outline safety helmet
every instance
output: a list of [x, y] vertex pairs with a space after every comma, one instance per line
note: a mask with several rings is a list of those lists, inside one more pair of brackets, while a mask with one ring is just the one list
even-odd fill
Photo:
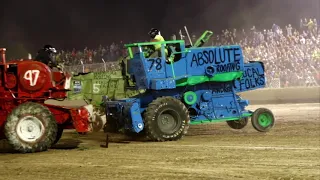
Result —
[[154, 38], [156, 35], [160, 35], [160, 31], [157, 29], [153, 28], [149, 31], [148, 35], [149, 34], [151, 38]]
[[49, 45], [45, 45], [43, 48], [44, 50], [50, 53], [56, 53], [57, 51], [56, 50], [53, 46]]

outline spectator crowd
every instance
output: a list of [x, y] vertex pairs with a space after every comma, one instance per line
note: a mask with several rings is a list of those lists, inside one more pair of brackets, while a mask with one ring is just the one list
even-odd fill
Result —
[[125, 56], [127, 53], [124, 47], [122, 41], [118, 44], [113, 43], [109, 46], [104, 46], [100, 45], [98, 48], [94, 49], [85, 48], [82, 51], [74, 49], [70, 51], [68, 51], [60, 50], [56, 56], [56, 60], [60, 62], [64, 62], [65, 67], [66, 66], [70, 66], [79, 65], [82, 63], [86, 64], [101, 63], [103, 62], [102, 59], [106, 61], [114, 61], [118, 60], [118, 58]]
[[[263, 61], [266, 68], [267, 83], [273, 83], [278, 81], [279, 79], [281, 87], [296, 86], [311, 86], [320, 84], [320, 79], [319, 75], [320, 69], [320, 38], [318, 26], [316, 19], [311, 19], [309, 20], [305, 19], [300, 21], [300, 28], [294, 28], [289, 24], [282, 28], [275, 24], [274, 23], [270, 29], [265, 29], [261, 31], [257, 30], [254, 25], [249, 31], [242, 30], [240, 33], [236, 29], [230, 30], [227, 29], [222, 31], [221, 35], [216, 36], [213, 45], [238, 44], [243, 48], [243, 53], [246, 61], [256, 60]], [[270, 87], [275, 85], [269, 84]]]
[[[212, 45], [218, 46], [223, 45], [239, 44], [243, 49], [243, 53], [246, 61], [258, 60], [265, 62], [267, 82], [268, 82], [270, 86], [278, 86], [271, 83], [279, 82], [281, 87], [296, 86], [312, 86], [320, 84], [320, 32], [318, 23], [316, 19], [301, 19], [300, 23], [300, 27], [296, 28], [289, 24], [285, 27], [281, 27], [274, 23], [269, 29], [257, 30], [254, 25], [251, 29], [238, 31], [237, 29], [227, 29], [222, 31], [221, 34], [215, 35], [212, 41]], [[57, 60], [65, 62], [66, 66], [80, 65], [82, 61], [84, 64], [101, 63], [103, 58], [106, 62], [111, 61], [115, 61], [122, 57], [127, 55], [126, 49], [123, 47], [123, 43], [121, 42], [118, 44], [113, 43], [109, 46], [100, 46], [95, 49], [90, 49], [86, 48], [82, 51], [77, 51], [74, 49], [71, 51], [62, 51], [57, 54]], [[193, 34], [191, 39], [196, 39]]]

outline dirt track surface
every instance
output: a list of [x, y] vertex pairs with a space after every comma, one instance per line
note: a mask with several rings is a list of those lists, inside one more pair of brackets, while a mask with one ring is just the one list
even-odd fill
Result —
[[[261, 133], [254, 130], [250, 123], [243, 130], [233, 130], [224, 123], [191, 126], [188, 135], [179, 141], [173, 142], [156, 143], [152, 142], [130, 141], [119, 143], [114, 142], [129, 139], [122, 136], [111, 134], [109, 148], [100, 147], [106, 137], [102, 132], [83, 136], [78, 135], [73, 132], [65, 132], [61, 141], [52, 149], [46, 152], [31, 154], [17, 154], [5, 153], [8, 149], [0, 149], [4, 152], [0, 154], [0, 179], [12, 180], [27, 179], [65, 180], [72, 179], [76, 180], [83, 179], [95, 180], [100, 179], [149, 179], [153, 180], [160, 179], [211, 179], [320, 179], [320, 104], [287, 104], [283, 105], [262, 105], [273, 111], [277, 119], [275, 127], [268, 133]], [[254, 109], [260, 106], [251, 106], [250, 109]]]

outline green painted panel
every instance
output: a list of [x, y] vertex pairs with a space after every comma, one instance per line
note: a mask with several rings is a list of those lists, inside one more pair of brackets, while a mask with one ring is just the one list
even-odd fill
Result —
[[77, 75], [73, 77], [71, 83], [72, 83], [70, 92], [68, 92], [68, 99], [73, 100], [85, 99], [92, 100], [92, 105], [99, 105], [102, 101], [102, 96], [108, 95], [107, 96], [112, 99], [119, 99], [127, 97], [131, 97], [139, 93], [135, 90], [129, 90], [131, 89], [126, 90], [126, 82], [123, 77], [121, 71], [109, 71], [107, 72], [94, 72], [86, 74]]

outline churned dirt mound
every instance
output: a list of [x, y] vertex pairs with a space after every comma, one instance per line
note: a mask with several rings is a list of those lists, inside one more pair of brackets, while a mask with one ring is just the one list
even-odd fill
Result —
[[[89, 134], [85, 136], [76, 134], [72, 131], [65, 132], [60, 142], [47, 152], [32, 154], [14, 154], [3, 151], [0, 155], [0, 179], [10, 180], [41, 179], [53, 180], [106, 179], [147, 179], [179, 179], [183, 180], [192, 179], [270, 179], [320, 179], [320, 104], [286, 104], [284, 105], [262, 105], [273, 111], [277, 119], [275, 127], [269, 133], [261, 133], [254, 130], [250, 123], [243, 130], [233, 130], [224, 123], [197, 125], [191, 126], [188, 135], [179, 141], [158, 143], [159, 142], [130, 141], [129, 137], [113, 134], [109, 134], [110, 143], [108, 148], [99, 147], [105, 140], [105, 134], [101, 132]], [[250, 106], [249, 108], [254, 109], [260, 106]]]

